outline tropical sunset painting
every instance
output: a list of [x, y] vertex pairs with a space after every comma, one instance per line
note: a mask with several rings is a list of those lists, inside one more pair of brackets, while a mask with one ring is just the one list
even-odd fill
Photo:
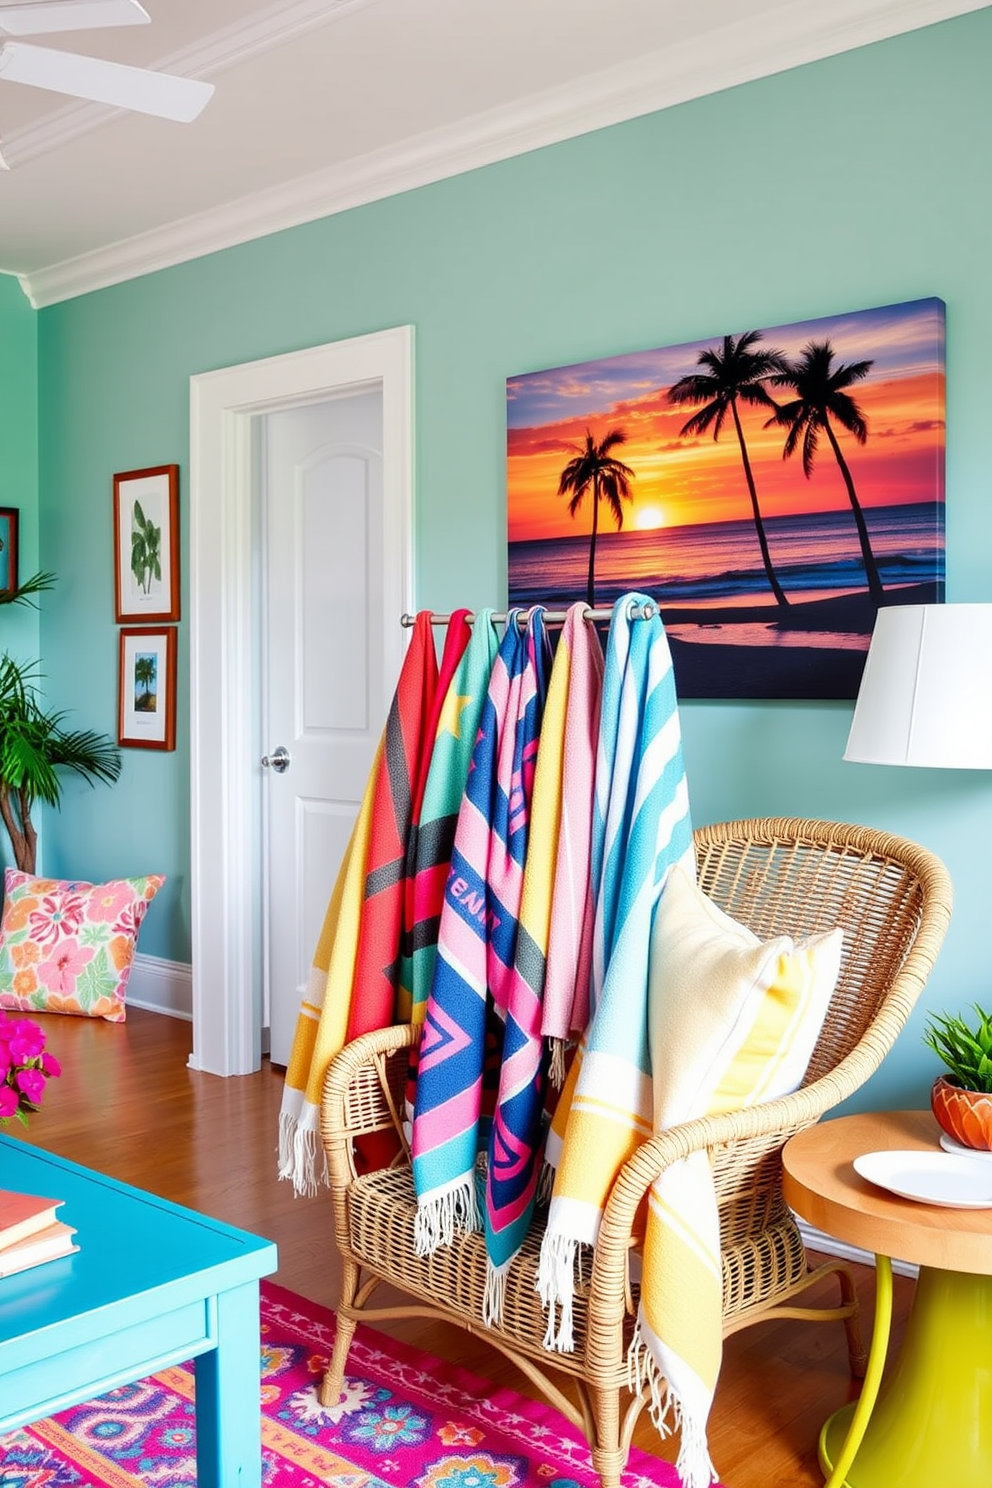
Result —
[[945, 308], [934, 298], [764, 329], [747, 329], [686, 344], [512, 377], [507, 382], [509, 603], [562, 608], [576, 600], [607, 608], [624, 591], [637, 589], [658, 601], [669, 639], [681, 698], [854, 698], [877, 611], [880, 605], [938, 602], [944, 599]]

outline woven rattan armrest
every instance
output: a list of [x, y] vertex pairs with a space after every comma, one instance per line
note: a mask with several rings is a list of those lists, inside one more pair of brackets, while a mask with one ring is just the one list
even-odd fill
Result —
[[362, 1035], [345, 1046], [331, 1061], [325, 1077], [320, 1122], [322, 1140], [327, 1158], [331, 1187], [347, 1187], [356, 1175], [353, 1155], [355, 1139], [377, 1132], [394, 1132], [399, 1140], [401, 1160], [409, 1159], [409, 1151], [403, 1129], [403, 1098], [410, 1048], [419, 1037], [420, 1030], [408, 1024], [398, 1024]]

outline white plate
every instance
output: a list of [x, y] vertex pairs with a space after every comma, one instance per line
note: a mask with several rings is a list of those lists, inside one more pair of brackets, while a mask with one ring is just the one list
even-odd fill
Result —
[[907, 1199], [941, 1206], [964, 1208], [992, 1208], [992, 1167], [980, 1156], [922, 1151], [881, 1151], [862, 1155], [854, 1160], [855, 1170], [869, 1181]]
[[972, 1148], [958, 1142], [946, 1133], [942, 1133], [939, 1139], [941, 1147], [947, 1152], [952, 1154], [970, 1156], [992, 1162], [992, 1151]]

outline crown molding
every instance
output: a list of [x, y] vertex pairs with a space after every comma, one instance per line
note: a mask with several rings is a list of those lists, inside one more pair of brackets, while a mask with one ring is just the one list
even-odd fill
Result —
[[[39, 308], [327, 216], [709, 94], [983, 8], [984, 0], [836, 0], [812, 15], [808, 7], [785, 4], [755, 21], [753, 17], [511, 105], [492, 110], [301, 178], [253, 194], [84, 255], [18, 277], [26, 295]], [[342, 0], [345, 5], [369, 0]]]

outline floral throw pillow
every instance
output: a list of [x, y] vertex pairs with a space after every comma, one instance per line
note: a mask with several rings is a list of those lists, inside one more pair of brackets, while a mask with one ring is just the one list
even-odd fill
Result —
[[142, 918], [165, 879], [161, 874], [114, 880], [101, 884], [36, 877], [8, 867], [5, 872], [5, 894], [0, 929], [0, 1007], [26, 1012], [57, 1012], [123, 1021], [126, 1015], [125, 994]]

